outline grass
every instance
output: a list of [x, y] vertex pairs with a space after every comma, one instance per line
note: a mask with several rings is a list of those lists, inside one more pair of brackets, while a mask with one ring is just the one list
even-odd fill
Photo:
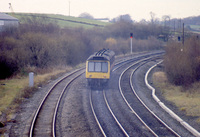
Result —
[[26, 77], [19, 77], [19, 76], [11, 79], [1, 80], [0, 81], [0, 117], [2, 113], [10, 113], [10, 111], [13, 111], [21, 102], [25, 97], [30, 97], [32, 93], [33, 92], [40, 86], [48, 82], [49, 80], [54, 79], [60, 74], [62, 74], [66, 72], [66, 71], [70, 71], [73, 69], [69, 67], [70, 68], [65, 69], [53, 70], [50, 72], [45, 74], [35, 75], [34, 78], [34, 86], [33, 88], [29, 88], [29, 80], [28, 76]]
[[20, 79], [16, 79], [6, 80], [2, 80], [0, 81], [1, 85], [0, 90], [0, 109], [1, 113], [3, 111], [10, 106], [13, 101], [14, 101], [15, 97], [19, 98], [20, 97], [22, 88], [26, 86], [27, 84], [28, 86], [28, 78], [22, 78]]
[[102, 26], [102, 27], [111, 24], [109, 23], [96, 20], [81, 18], [77, 17], [67, 16], [56, 14], [38, 14], [22, 13], [16, 13], [12, 14], [9, 14], [19, 19], [20, 22], [23, 23], [23, 18], [29, 17], [32, 16], [32, 15], [42, 17], [40, 16], [51, 17], [47, 19], [49, 19], [49, 21], [51, 21], [56, 22], [59, 26], [63, 28], [66, 27], [82, 27], [87, 29], [89, 28], [93, 28], [95, 25]]
[[191, 28], [199, 31], [200, 29], [200, 25], [190, 25]]
[[175, 86], [169, 83], [166, 76], [164, 72], [157, 72], [153, 74], [153, 81], [154, 85], [160, 89], [161, 89], [162, 94], [166, 100], [167, 100], [174, 103], [179, 109], [180, 111], [184, 111], [187, 116], [190, 116], [197, 117], [197, 122], [200, 123], [200, 82], [194, 83], [191, 87], [187, 88], [187, 89], [180, 86]]

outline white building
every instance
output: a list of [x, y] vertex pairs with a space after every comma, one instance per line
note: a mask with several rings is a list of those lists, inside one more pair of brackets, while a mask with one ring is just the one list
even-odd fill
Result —
[[9, 15], [4, 13], [0, 13], [0, 31], [1, 31], [6, 28], [13, 27], [17, 27], [19, 24], [19, 20], [18, 19], [13, 17]]

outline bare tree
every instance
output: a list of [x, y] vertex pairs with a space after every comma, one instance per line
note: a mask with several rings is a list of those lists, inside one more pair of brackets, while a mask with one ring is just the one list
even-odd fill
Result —
[[[162, 15], [162, 20], [164, 23], [165, 28], [167, 26], [170, 26], [170, 17], [171, 19], [170, 15], [164, 15], [163, 17]], [[168, 24], [169, 25], [167, 25], [167, 24]]]
[[159, 22], [159, 18], [156, 18], [156, 14], [152, 12], [150, 12], [151, 20], [151, 24], [158, 24]]
[[154, 24], [155, 22], [155, 16], [156, 14], [152, 12], [150, 12], [151, 19], [151, 23]]

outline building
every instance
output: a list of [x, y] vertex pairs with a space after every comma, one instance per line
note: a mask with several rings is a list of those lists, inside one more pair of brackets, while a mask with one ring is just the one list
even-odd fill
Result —
[[95, 18], [95, 20], [98, 20], [104, 22], [110, 22], [109, 18]]
[[18, 27], [19, 23], [19, 20], [18, 19], [13, 17], [9, 15], [4, 13], [0, 13], [0, 31], [1, 31], [7, 28], [14, 27]]

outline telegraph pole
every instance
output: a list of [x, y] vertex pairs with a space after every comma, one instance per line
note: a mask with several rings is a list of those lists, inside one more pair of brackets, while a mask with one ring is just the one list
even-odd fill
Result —
[[175, 32], [176, 31], [175, 27], [176, 23], [175, 25], [175, 19], [174, 21], [174, 37], [176, 33]]
[[184, 46], [184, 22], [183, 25], [183, 32], [182, 43]]
[[69, 17], [70, 15], [70, 0], [69, 2]]

